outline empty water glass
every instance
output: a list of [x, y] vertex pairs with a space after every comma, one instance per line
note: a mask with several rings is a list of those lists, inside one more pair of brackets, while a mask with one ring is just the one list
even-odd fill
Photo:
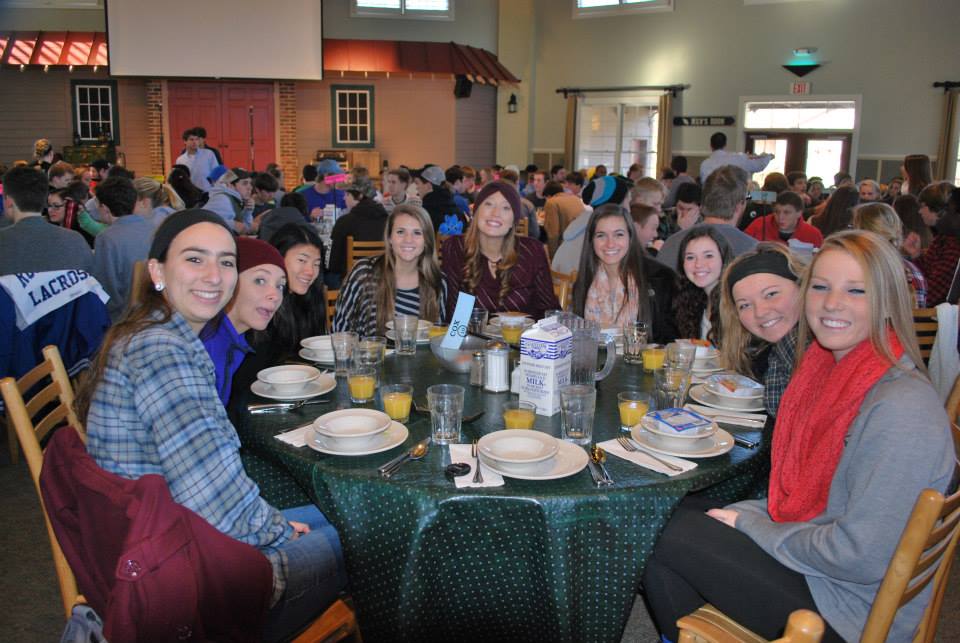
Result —
[[428, 405], [430, 410], [433, 442], [440, 445], [461, 442], [461, 427], [465, 390], [462, 386], [446, 384], [428, 386], [427, 393]]
[[696, 355], [696, 346], [692, 344], [683, 342], [675, 342], [667, 345], [666, 349], [665, 366], [679, 368], [691, 372]]
[[657, 399], [656, 403], [658, 409], [678, 408], [682, 407], [685, 400], [687, 390], [690, 380], [690, 372], [684, 369], [666, 366], [665, 367], [654, 370], [655, 386]]
[[563, 439], [580, 445], [588, 445], [592, 440], [592, 433], [594, 421], [596, 401], [596, 389], [594, 385], [577, 384], [565, 386], [560, 388], [561, 408], [561, 435]]
[[474, 307], [471, 313], [468, 328], [470, 334], [481, 335], [485, 333], [488, 320], [488, 311], [479, 305]]
[[352, 360], [354, 350], [358, 342], [359, 338], [358, 334], [354, 332], [339, 332], [331, 334], [331, 343], [333, 348], [335, 361], [335, 372], [337, 376], [342, 377], [346, 376]]
[[396, 354], [401, 355], [414, 355], [416, 352], [416, 344], [419, 320], [417, 316], [404, 314], [396, 314], [394, 318], [394, 330], [395, 336]]
[[648, 323], [640, 321], [632, 321], [624, 324], [623, 329], [623, 336], [624, 344], [623, 357], [625, 362], [631, 364], [642, 364], [643, 360], [642, 353], [647, 344], [648, 338]]

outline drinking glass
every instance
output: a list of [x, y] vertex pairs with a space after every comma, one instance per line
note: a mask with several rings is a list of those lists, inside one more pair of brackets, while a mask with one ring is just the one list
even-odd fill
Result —
[[665, 349], [655, 345], [651, 346], [649, 345], [641, 351], [644, 372], [653, 373], [655, 370], [663, 367], [666, 353]]
[[465, 390], [462, 386], [446, 384], [428, 386], [427, 393], [428, 405], [430, 409], [432, 430], [432, 439], [435, 444], [442, 445], [459, 442], [461, 438], [461, 425]]
[[658, 409], [679, 408], [683, 406], [690, 377], [690, 372], [684, 369], [667, 366], [654, 370], [655, 385], [657, 397], [656, 401]]
[[667, 345], [664, 365], [682, 369], [688, 371], [692, 370], [696, 354], [696, 346], [688, 343], [675, 342]]
[[378, 336], [364, 336], [354, 349], [353, 360], [354, 364], [362, 364], [370, 366], [374, 368], [379, 384], [379, 376], [383, 363], [386, 347], [386, 338]]
[[509, 401], [503, 404], [503, 418], [506, 429], [533, 429], [535, 420], [536, 405], [529, 402]]
[[623, 328], [624, 346], [623, 358], [626, 363], [633, 364], [642, 364], [643, 360], [642, 351], [646, 347], [648, 338], [648, 323], [640, 321], [632, 321], [624, 324]]
[[373, 400], [376, 391], [377, 377], [375, 369], [373, 367], [363, 364], [355, 364], [349, 368], [347, 379], [350, 396], [353, 403], [367, 403]]
[[560, 388], [561, 408], [561, 434], [563, 439], [580, 445], [586, 445], [591, 442], [595, 411], [596, 399], [596, 388], [592, 385], [577, 384], [565, 386]]
[[470, 334], [481, 335], [485, 333], [488, 319], [488, 311], [480, 306], [475, 306], [471, 313], [469, 321], [468, 330]]
[[354, 332], [339, 332], [331, 334], [331, 342], [333, 347], [335, 362], [335, 372], [336, 376], [343, 377], [347, 375], [353, 355], [354, 350], [358, 342], [359, 338], [358, 334]]
[[405, 384], [389, 384], [381, 387], [381, 396], [384, 412], [393, 420], [402, 423], [407, 423], [409, 419], [413, 396], [413, 386]]
[[618, 394], [618, 407], [620, 419], [621, 430], [626, 432], [630, 431], [632, 427], [641, 422], [642, 418], [649, 412], [650, 404], [650, 397], [648, 393], [637, 391], [625, 391]]
[[396, 350], [396, 354], [401, 355], [414, 355], [416, 351], [416, 344], [419, 320], [415, 315], [397, 314], [394, 319], [394, 327]]
[[510, 344], [515, 345], [520, 343], [522, 333], [529, 321], [527, 317], [518, 315], [502, 315], [499, 317], [500, 321], [501, 330], [504, 341]]

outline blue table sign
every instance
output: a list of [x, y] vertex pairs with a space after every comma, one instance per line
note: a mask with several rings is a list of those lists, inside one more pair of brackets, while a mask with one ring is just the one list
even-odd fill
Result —
[[470, 317], [474, 307], [476, 297], [467, 293], [460, 292], [454, 312], [449, 324], [448, 329], [441, 343], [441, 347], [454, 350], [459, 349], [468, 332], [469, 323]]

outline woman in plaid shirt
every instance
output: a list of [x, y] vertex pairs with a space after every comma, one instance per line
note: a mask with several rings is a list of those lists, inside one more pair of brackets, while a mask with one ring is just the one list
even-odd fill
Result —
[[308, 526], [277, 510], [260, 497], [258, 486], [245, 473], [239, 455], [239, 439], [216, 392], [214, 367], [198, 333], [231, 299], [237, 279], [235, 238], [216, 214], [195, 208], [170, 215], [156, 231], [148, 256], [149, 281], [137, 284], [139, 301], [108, 333], [92, 370], [77, 397], [78, 411], [88, 430], [88, 450], [102, 468], [132, 480], [148, 474], [163, 475], [175, 500], [200, 515], [219, 531], [257, 548], [270, 560], [274, 570], [273, 606], [267, 616], [265, 640], [287, 639], [334, 600], [346, 582], [338, 535], [324, 518]]

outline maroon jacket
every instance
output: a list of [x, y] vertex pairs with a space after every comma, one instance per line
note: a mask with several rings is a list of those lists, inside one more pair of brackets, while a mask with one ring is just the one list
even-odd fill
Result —
[[62, 428], [53, 435], [45, 452], [39, 484], [50, 522], [84, 596], [105, 622], [104, 635], [110, 642], [192, 640], [259, 641], [272, 592], [272, 568], [266, 558], [254, 548], [219, 532], [195, 513], [173, 501], [163, 477], [151, 474], [132, 481], [102, 470], [89, 455], [73, 428]]

